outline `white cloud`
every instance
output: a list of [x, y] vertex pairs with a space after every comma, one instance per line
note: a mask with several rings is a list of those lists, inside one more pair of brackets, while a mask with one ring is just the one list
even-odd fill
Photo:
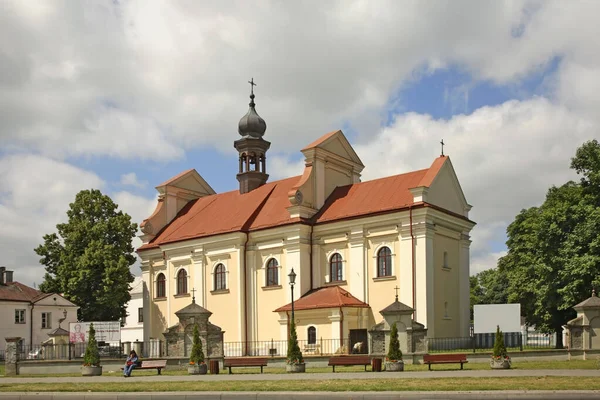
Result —
[[136, 188], [142, 189], [146, 187], [148, 183], [147, 181], [139, 181], [137, 175], [133, 172], [125, 174], [121, 175], [120, 183], [123, 185], [128, 186], [132, 186]]
[[[0, 199], [0, 252], [2, 256], [2, 264], [15, 271], [14, 279], [29, 285], [41, 283], [45, 268], [39, 264], [39, 256], [32, 250], [43, 242], [43, 235], [56, 232], [56, 224], [67, 221], [66, 212], [78, 192], [85, 189], [99, 189], [112, 197], [122, 210], [132, 216], [132, 221], [138, 223], [151, 213], [156, 203], [156, 199], [147, 199], [124, 191], [113, 194], [105, 192], [105, 182], [94, 173], [41, 156], [18, 154], [0, 157], [0, 185], [2, 192]], [[141, 245], [138, 238], [134, 245]]]

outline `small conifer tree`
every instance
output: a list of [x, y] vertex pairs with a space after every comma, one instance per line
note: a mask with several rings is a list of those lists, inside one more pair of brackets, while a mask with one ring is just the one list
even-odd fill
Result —
[[287, 363], [290, 364], [300, 364], [304, 363], [303, 357], [298, 344], [296, 329], [294, 320], [293, 322], [292, 320], [290, 330], [290, 335], [288, 340]]
[[98, 347], [97, 342], [95, 336], [95, 330], [92, 323], [89, 330], [88, 340], [84, 356], [84, 366], [89, 366], [100, 367], [100, 359]]
[[400, 349], [400, 345], [398, 337], [398, 332], [397, 327], [395, 322], [391, 327], [390, 338], [389, 348], [387, 356], [387, 361], [402, 361], [402, 352]]
[[194, 324], [193, 339], [193, 344], [190, 357], [190, 364], [194, 364], [199, 365], [203, 363], [205, 358], [203, 351], [202, 344], [199, 334], [198, 326]]
[[508, 355], [504, 341], [503, 334], [501, 330], [500, 331], [499, 326], [497, 326], [497, 329], [493, 351], [493, 358], [502, 360], [508, 358]]

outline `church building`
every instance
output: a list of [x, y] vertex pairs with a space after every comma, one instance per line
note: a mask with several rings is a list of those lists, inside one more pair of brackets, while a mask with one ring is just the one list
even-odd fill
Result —
[[364, 165], [342, 131], [329, 132], [301, 150], [306, 163], [299, 175], [276, 181], [268, 181], [267, 158], [270, 142], [265, 140], [266, 122], [256, 113], [253, 90], [248, 112], [239, 122], [239, 138], [233, 142], [239, 154], [238, 190], [217, 194], [195, 169], [187, 170], [157, 186], [159, 197], [155, 212], [141, 223], [143, 245], [137, 250], [142, 262], [143, 279], [148, 288], [149, 306], [144, 309], [144, 340], [164, 339], [163, 333], [178, 322], [175, 313], [193, 301], [213, 313], [210, 321], [223, 329], [225, 342], [251, 342], [287, 339], [291, 313], [292, 291], [289, 276], [292, 270], [296, 276], [293, 288], [295, 318], [299, 340], [314, 343], [316, 339], [341, 340], [351, 336], [362, 337], [383, 319], [379, 312], [391, 304], [396, 294], [402, 304], [414, 309], [412, 318], [425, 326], [428, 337], [464, 337], [469, 335], [469, 292], [470, 232], [475, 223], [469, 219], [470, 206], [465, 198], [449, 157], [443, 155], [427, 163], [423, 169], [363, 182], [360, 178]]

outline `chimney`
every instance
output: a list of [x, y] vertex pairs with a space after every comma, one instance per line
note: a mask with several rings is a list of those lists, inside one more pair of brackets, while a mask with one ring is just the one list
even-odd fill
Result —
[[4, 275], [6, 268], [7, 267], [1, 266], [0, 267], [0, 285], [3, 285], [5, 283], [4, 280]]
[[4, 270], [4, 283], [7, 284], [13, 282], [13, 271]]

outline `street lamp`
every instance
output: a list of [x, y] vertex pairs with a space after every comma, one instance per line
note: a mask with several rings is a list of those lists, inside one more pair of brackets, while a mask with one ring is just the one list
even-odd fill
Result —
[[288, 275], [290, 281], [291, 293], [291, 300], [292, 316], [292, 320], [293, 324], [295, 322], [294, 315], [294, 288], [296, 276], [296, 274], [292, 268], [290, 273]]

